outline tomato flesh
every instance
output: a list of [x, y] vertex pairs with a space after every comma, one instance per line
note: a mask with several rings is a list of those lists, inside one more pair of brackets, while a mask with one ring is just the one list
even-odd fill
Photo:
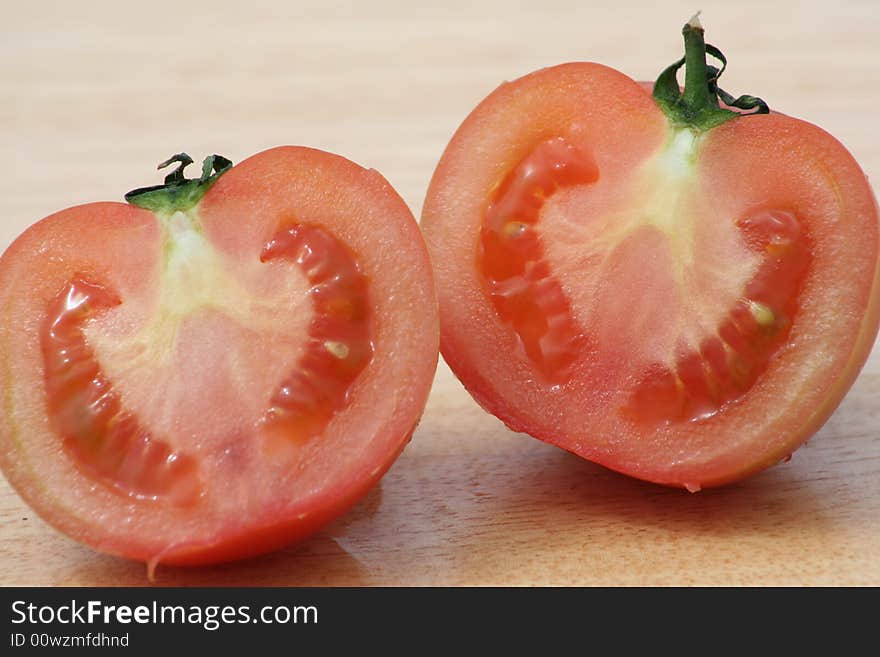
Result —
[[564, 380], [570, 366], [584, 348], [582, 332], [573, 319], [569, 301], [545, 260], [540, 238], [536, 229], [543, 200], [562, 187], [593, 182], [598, 176], [596, 165], [588, 155], [570, 146], [561, 138], [540, 143], [504, 180], [487, 211], [481, 234], [478, 263], [499, 317], [513, 327], [523, 351], [549, 380]]
[[630, 475], [691, 490], [732, 482], [783, 460], [823, 424], [845, 394], [868, 355], [880, 321], [880, 240], [876, 201], [858, 165], [839, 143], [816, 127], [778, 113], [737, 117], [707, 130], [692, 129], [670, 121], [644, 87], [616, 71], [591, 63], [571, 63], [538, 71], [497, 88], [472, 113], [453, 136], [436, 169], [423, 207], [422, 226], [434, 263], [442, 313], [441, 348], [444, 358], [476, 400], [511, 427]]
[[438, 356], [439, 323], [429, 259], [413, 215], [383, 177], [336, 155], [301, 147], [282, 147], [259, 154], [225, 171], [195, 206], [156, 212], [118, 203], [96, 203], [67, 209], [33, 225], [0, 257], [0, 380], [6, 412], [0, 415], [0, 464], [9, 481], [41, 516], [68, 535], [100, 550], [150, 563], [197, 564], [237, 559], [271, 550], [312, 534], [353, 505], [381, 478], [410, 439], [426, 402]]
[[265, 247], [260, 258], [264, 262], [276, 258], [292, 259], [302, 269], [310, 284], [309, 294], [313, 304], [313, 316], [309, 328], [309, 337], [305, 352], [294, 370], [282, 383], [272, 397], [265, 421], [267, 432], [284, 440], [306, 440], [321, 433], [334, 413], [346, 404], [351, 385], [372, 358], [371, 323], [367, 279], [360, 271], [355, 257], [342, 243], [317, 226], [295, 225], [275, 236]]
[[623, 409], [624, 413], [636, 420], [663, 421], [705, 420], [717, 413], [724, 405], [740, 398], [748, 391], [767, 368], [772, 357], [786, 342], [797, 310], [798, 291], [810, 259], [809, 246], [799, 222], [792, 212], [762, 210], [748, 215], [737, 222], [751, 248], [762, 255], [762, 262], [753, 278], [747, 282], [743, 294], [714, 333], [701, 341], [698, 350], [685, 350], [676, 356], [674, 369], [659, 363], [652, 365], [640, 380]]
[[202, 487], [196, 462], [191, 456], [174, 451], [166, 442], [151, 435], [135, 415], [124, 409], [118, 394], [100, 367], [83, 334], [83, 324], [96, 314], [122, 303], [118, 296], [106, 288], [82, 279], [74, 279], [55, 300], [47, 313], [41, 333], [41, 344], [44, 358], [47, 405], [51, 422], [80, 466], [90, 475], [128, 495], [156, 500], [167, 497], [173, 504], [191, 504], [199, 497]]
[[[620, 412], [637, 421], [678, 421], [706, 419], [747, 392], [767, 366], [771, 357], [785, 342], [797, 307], [797, 292], [809, 260], [808, 243], [799, 222], [792, 212], [764, 210], [751, 212], [736, 223], [750, 249], [761, 256], [761, 263], [726, 318], [693, 349], [683, 339], [671, 366], [661, 361], [649, 364]], [[591, 185], [601, 174], [591, 155], [558, 138], [538, 144], [505, 178], [485, 213], [477, 262], [499, 318], [513, 327], [523, 352], [550, 383], [564, 383], [571, 374], [571, 365], [596, 341], [587, 327], [579, 325], [572, 312], [572, 304], [555, 275], [541, 245], [539, 220], [544, 203], [562, 188]], [[614, 248], [633, 234], [624, 230], [615, 235], [606, 258], [614, 258]]]
[[[165, 496], [174, 504], [193, 504], [204, 491], [197, 462], [192, 456], [173, 450], [167, 442], [153, 436], [134, 414], [124, 408], [121, 399], [97, 361], [83, 333], [83, 325], [101, 311], [120, 305], [123, 301], [106, 287], [75, 278], [56, 299], [46, 316], [41, 337], [44, 358], [48, 409], [54, 426], [82, 467], [99, 479], [132, 496], [157, 500]], [[321, 434], [334, 413], [345, 405], [351, 384], [372, 358], [368, 285], [352, 253], [330, 234], [316, 226], [295, 225], [279, 233], [263, 250], [262, 262], [281, 257], [296, 262], [308, 279], [314, 310], [303, 355], [272, 396], [262, 424], [267, 440], [302, 442]]]

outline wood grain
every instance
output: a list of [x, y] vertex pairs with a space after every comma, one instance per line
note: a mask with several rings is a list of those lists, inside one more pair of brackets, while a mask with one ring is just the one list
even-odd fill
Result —
[[[457, 124], [497, 83], [545, 65], [579, 59], [601, 61], [639, 79], [651, 79], [680, 52], [678, 29], [694, 8], [691, 2], [646, 3], [444, 2], [442, 7], [416, 7], [409, 3], [232, 3], [4, 2], [0, 41], [0, 246], [4, 247], [29, 224], [55, 210], [91, 200], [117, 199], [130, 188], [158, 181], [153, 165], [173, 152], [224, 153], [235, 161], [270, 146], [293, 142], [335, 151], [383, 172], [417, 213], [434, 165]], [[496, 419], [481, 411], [442, 364], [422, 425], [404, 454], [376, 489], [345, 517], [305, 543], [244, 563], [197, 569], [159, 568], [159, 585], [413, 585], [880, 584], [880, 356], [875, 352], [847, 399], [824, 428], [788, 463], [734, 486], [693, 495], [630, 480], [504, 428]], [[880, 140], [875, 118], [880, 86], [880, 4], [865, 2], [701, 2], [709, 36], [732, 60], [724, 85], [732, 92], [762, 95], [773, 107], [819, 124], [848, 146], [870, 176], [880, 175]], [[146, 585], [145, 567], [95, 553], [54, 532], [30, 511], [4, 481], [0, 483], [0, 585]]]

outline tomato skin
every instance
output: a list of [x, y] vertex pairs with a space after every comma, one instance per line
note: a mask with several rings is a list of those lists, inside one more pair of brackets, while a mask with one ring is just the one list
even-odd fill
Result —
[[[259, 256], [272, 237], [299, 221], [323, 227], [354, 252], [368, 280], [375, 354], [348, 389], [346, 406], [337, 409], [322, 436], [310, 437], [304, 447], [292, 442], [287, 453], [267, 452], [257, 429], [232, 438], [229, 466], [209, 441], [203, 448], [211, 492], [195, 507], [127, 497], [85, 476], [76, 466], [47, 421], [38, 329], [53, 298], [75, 275], [113, 285], [129, 312], [106, 320], [105, 334], [124, 334], [150, 321], [170, 257], [163, 243], [167, 230], [152, 212], [121, 203], [97, 203], [71, 208], [41, 220], [20, 236], [0, 259], [0, 306], [5, 311], [0, 326], [0, 389], [4, 390], [5, 412], [0, 415], [0, 466], [13, 487], [46, 521], [71, 537], [105, 552], [146, 562], [184, 565], [222, 562], [259, 554], [307, 537], [350, 508], [377, 483], [410, 440], [426, 402], [438, 358], [439, 323], [432, 275], [426, 249], [412, 214], [384, 178], [341, 157], [303, 147], [280, 147], [255, 155], [222, 175], [197, 206], [201, 234], [232, 275], [254, 294], [276, 294], [278, 276], [290, 277], [289, 290], [299, 290], [309, 283], [287, 259], [262, 263]], [[144, 372], [145, 376], [119, 382], [123, 400], [161, 434], [161, 417], [147, 400], [137, 400], [138, 385], [162, 373]], [[308, 308], [291, 299], [297, 315], [289, 325], [294, 337], [308, 328]], [[264, 398], [280, 381], [259, 381], [260, 370], [245, 375], [267, 391]], [[279, 350], [280, 368], [295, 366], [290, 346]], [[217, 482], [216, 474], [248, 466], [240, 478]], [[268, 337], [258, 343], [238, 345], [242, 353], [265, 351]], [[113, 341], [98, 340], [97, 359], [102, 364]], [[258, 479], [283, 475], [286, 459], [291, 463], [291, 476], [262, 484]], [[211, 361], [193, 360], [206, 374], [218, 368]], [[270, 319], [285, 311], [272, 305], [266, 311]], [[197, 267], [186, 279], [193, 285], [199, 282]], [[175, 303], [190, 302], [185, 288]], [[106, 362], [110, 381], [119, 370]], [[222, 418], [225, 410], [221, 401], [213, 414]], [[229, 421], [241, 427], [243, 419], [230, 416]]]
[[[786, 458], [826, 421], [851, 386], [870, 351], [878, 327], [878, 206], [860, 168], [840, 142], [813, 125], [779, 114], [738, 117], [699, 136], [696, 176], [715, 185], [715, 197], [732, 219], [755, 204], [769, 201], [774, 208], [794, 207], [806, 224], [814, 255], [790, 339], [771, 360], [770, 368], [742, 398], [725, 406], [711, 419], [641, 429], [620, 419], [615, 406], [626, 381], [624, 364], [641, 338], [623, 337], [624, 343], [582, 355], [570, 380], [554, 388], [517, 348], [515, 336], [493, 309], [475, 263], [479, 232], [499, 182], [544, 141], [560, 137], [594, 155], [600, 169], [599, 180], [613, 181], [593, 193], [607, 203], [619, 202], [613, 187], [631, 184], [623, 171], [636, 169], [663, 146], [670, 125], [645, 88], [617, 72], [593, 63], [570, 63], [538, 71], [501, 86], [478, 105], [453, 136], [436, 169], [423, 207], [422, 226], [435, 266], [441, 309], [441, 352], [451, 368], [478, 403], [515, 431], [520, 431], [634, 477], [691, 490], [734, 482]], [[578, 272], [590, 262], [565, 243], [584, 244], [574, 229], [567, 235], [560, 218], [576, 204], [571, 194], [547, 210], [544, 245], [570, 299], [578, 295]], [[630, 284], [618, 294], [623, 305], [644, 303], [646, 292]], [[585, 192], [576, 198], [594, 211], [603, 207]], [[637, 192], [629, 208], [639, 208]], [[569, 224], [577, 226], [577, 215], [569, 215]], [[588, 334], [592, 325], [580, 322]]]

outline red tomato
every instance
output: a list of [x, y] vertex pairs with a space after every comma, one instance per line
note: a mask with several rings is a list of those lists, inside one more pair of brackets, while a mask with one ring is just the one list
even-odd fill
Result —
[[428, 255], [411, 212], [382, 176], [338, 156], [307, 148], [283, 147], [261, 153], [234, 167], [222, 157], [207, 161], [202, 179], [186, 181], [178, 169], [163, 185], [130, 193], [130, 204], [96, 203], [67, 209], [38, 222], [15, 241], [0, 260], [0, 365], [5, 411], [0, 420], [0, 456], [7, 479], [46, 520], [70, 536], [103, 551], [145, 561], [184, 564], [222, 561], [263, 552], [308, 535], [347, 509], [377, 482], [407, 443], [424, 408], [438, 357], [438, 319]]
[[706, 54], [724, 57], [703, 41], [703, 29], [694, 21], [684, 28], [687, 68], [683, 93], [675, 77], [685, 58], [662, 73], [651, 95], [624, 74], [594, 63], [572, 63], [541, 70], [497, 88], [469, 115], [451, 140], [437, 168], [425, 201], [422, 225], [435, 267], [441, 307], [441, 351], [474, 398], [509, 426], [630, 475], [691, 490], [731, 482], [785, 458], [825, 422], [849, 388], [868, 354], [878, 327], [878, 210], [865, 176], [846, 149], [830, 135], [803, 121], [767, 111], [762, 101], [749, 97], [735, 99], [717, 88], [719, 70], [706, 65]]

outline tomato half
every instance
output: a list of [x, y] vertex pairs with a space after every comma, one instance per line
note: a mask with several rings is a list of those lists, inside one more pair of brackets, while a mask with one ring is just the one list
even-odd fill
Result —
[[[806, 122], [767, 111], [762, 100], [746, 96], [736, 99], [717, 88], [721, 70], [706, 65], [706, 53], [725, 60], [716, 48], [706, 45], [698, 22], [685, 26], [686, 57], [665, 71], [651, 93], [623, 74], [595, 63], [572, 63], [541, 70], [497, 88], [469, 115], [452, 139], [438, 165], [424, 204], [422, 226], [435, 267], [441, 307], [441, 349], [445, 359], [477, 401], [511, 427], [633, 476], [693, 490], [736, 480], [785, 458], [825, 422], [849, 388], [868, 354], [878, 327], [878, 217], [876, 201], [862, 171], [844, 147], [826, 132]], [[686, 62], [685, 90], [680, 91], [675, 73]]]
[[222, 158], [208, 159], [202, 179], [184, 180], [181, 166], [163, 185], [130, 193], [130, 204], [94, 203], [64, 210], [35, 224], [11, 245], [0, 261], [0, 384], [5, 398], [0, 427], [0, 458], [7, 478], [29, 504], [59, 530], [102, 551], [149, 562], [183, 564], [213, 562], [257, 554], [307, 536], [351, 506], [379, 480], [409, 440], [426, 402], [438, 356], [439, 323], [428, 255], [413, 216], [382, 176], [335, 155], [301, 147], [282, 147], [260, 153], [235, 166]]

